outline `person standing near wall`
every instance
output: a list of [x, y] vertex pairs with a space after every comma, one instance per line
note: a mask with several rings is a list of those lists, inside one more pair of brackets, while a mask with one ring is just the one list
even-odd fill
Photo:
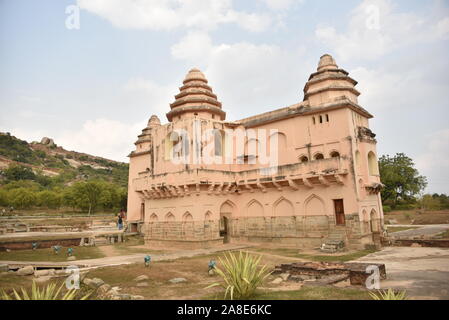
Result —
[[118, 225], [118, 230], [122, 230], [123, 228], [123, 219], [121, 214], [118, 215], [117, 227]]

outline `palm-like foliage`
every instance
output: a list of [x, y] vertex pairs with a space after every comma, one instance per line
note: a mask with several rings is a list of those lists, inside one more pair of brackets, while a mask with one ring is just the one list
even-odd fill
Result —
[[206, 288], [221, 286], [225, 289], [225, 299], [229, 296], [231, 300], [238, 299], [247, 299], [254, 295], [256, 290], [271, 273], [272, 272], [267, 271], [267, 265], [259, 266], [261, 258], [261, 256], [257, 257], [251, 255], [240, 251], [239, 254], [235, 254], [231, 253], [225, 254], [224, 259], [220, 259], [220, 263], [223, 267], [223, 271], [219, 267], [215, 267], [216, 273], [223, 279], [224, 283], [214, 283]]
[[84, 300], [89, 299], [90, 293], [80, 298], [77, 297], [77, 291], [73, 289], [68, 291], [63, 295], [61, 291], [64, 285], [64, 282], [58, 289], [55, 283], [49, 284], [44, 288], [40, 289], [37, 285], [33, 280], [33, 282], [30, 294], [22, 287], [18, 293], [15, 289], [11, 295], [2, 290], [0, 294], [0, 299], [3, 300]]
[[406, 291], [400, 291], [396, 292], [392, 289], [391, 288], [387, 290], [389, 291], [379, 291], [378, 294], [370, 292], [371, 293], [369, 293], [373, 300], [407, 300]]

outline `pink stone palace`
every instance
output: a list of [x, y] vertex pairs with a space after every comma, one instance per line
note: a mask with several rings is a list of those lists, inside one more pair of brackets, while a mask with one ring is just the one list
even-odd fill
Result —
[[[333, 58], [326, 54], [320, 59], [317, 71], [311, 74], [304, 88], [304, 100], [290, 106], [236, 121], [227, 121], [225, 110], [210, 86], [204, 74], [197, 69], [189, 71], [167, 114], [168, 123], [162, 124], [157, 116], [152, 116], [135, 144], [136, 148], [130, 155], [128, 206], [128, 222], [133, 230], [145, 234], [145, 244], [158, 246], [205, 247], [231, 242], [276, 243], [306, 248], [319, 247], [330, 241], [342, 241], [347, 247], [360, 248], [379, 243], [380, 235], [384, 229], [375, 134], [369, 129], [369, 121], [373, 116], [358, 104], [357, 82], [344, 70], [339, 68]], [[269, 154], [276, 164], [261, 161], [265, 157], [263, 153]], [[243, 133], [243, 148], [238, 148], [238, 135]], [[266, 133], [266, 139], [248, 133]]]

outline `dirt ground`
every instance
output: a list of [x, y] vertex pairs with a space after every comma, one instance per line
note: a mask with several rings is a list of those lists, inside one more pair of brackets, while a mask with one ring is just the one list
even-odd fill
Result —
[[[142, 264], [136, 264], [95, 269], [88, 272], [86, 276], [90, 278], [100, 278], [113, 287], [117, 286], [121, 288], [120, 292], [135, 295], [140, 295], [147, 299], [165, 300], [176, 299], [186, 300], [209, 299], [223, 298], [223, 291], [220, 287], [205, 289], [210, 285], [217, 282], [221, 282], [219, 276], [209, 276], [208, 271], [208, 264], [211, 259], [218, 261], [223, 256], [223, 252], [217, 254], [152, 263], [150, 267], [146, 267]], [[345, 288], [333, 287], [319, 288], [305, 287], [295, 283], [285, 282], [276, 285], [271, 283], [276, 277], [271, 275], [259, 290], [255, 299], [369, 299], [367, 291], [362, 288]], [[17, 289], [22, 286], [31, 287], [33, 276], [24, 277], [8, 273], [0, 276], [0, 286], [6, 290]], [[289, 263], [300, 260], [290, 257], [271, 254], [263, 254], [261, 263], [266, 265], [271, 269], [281, 263]], [[146, 275], [149, 279], [146, 287], [140, 287], [134, 279], [141, 275]], [[168, 281], [174, 278], [184, 278], [188, 281], [183, 283], [173, 284]]]
[[389, 220], [396, 220], [398, 224], [407, 224], [405, 225], [413, 224], [417, 225], [432, 224], [449, 224], [449, 210], [431, 211], [411, 210], [409, 211], [394, 211], [389, 213], [385, 213], [385, 223], [387, 224]]

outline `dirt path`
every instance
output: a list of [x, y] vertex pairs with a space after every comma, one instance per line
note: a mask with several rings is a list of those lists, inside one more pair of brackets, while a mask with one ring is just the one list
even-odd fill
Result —
[[387, 280], [381, 282], [382, 289], [391, 288], [405, 289], [408, 296], [412, 299], [449, 299], [449, 249], [443, 248], [421, 248], [399, 247], [387, 247], [378, 252], [372, 253], [353, 262], [376, 263], [384, 263], [387, 271]]
[[[31, 265], [37, 267], [51, 267], [60, 268], [75, 264], [81, 268], [103, 267], [125, 265], [137, 263], [143, 263], [146, 254], [142, 253], [143, 254], [137, 254], [121, 256], [111, 256], [102, 258], [85, 260], [79, 260], [67, 262], [37, 262], [15, 261], [0, 261], [0, 264], [6, 264], [12, 267], [19, 267]], [[167, 261], [179, 259], [212, 254], [225, 251], [244, 249], [251, 247], [251, 245], [239, 245], [228, 244], [208, 249], [202, 249], [178, 251], [162, 254], [155, 254], [151, 255], [153, 261]]]
[[412, 227], [417, 229], [412, 229], [390, 233], [390, 236], [394, 238], [411, 238], [423, 236], [428, 236], [428, 237], [437, 235], [449, 229], [449, 224], [441, 224], [437, 225], [393, 225], [393, 227]]

